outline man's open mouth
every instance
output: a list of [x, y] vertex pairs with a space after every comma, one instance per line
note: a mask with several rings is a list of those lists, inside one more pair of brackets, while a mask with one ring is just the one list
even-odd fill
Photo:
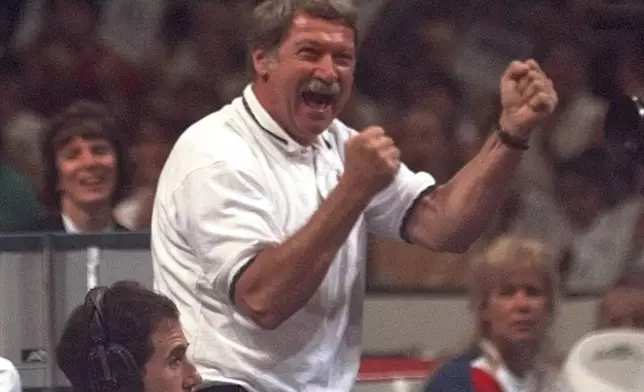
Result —
[[331, 94], [318, 93], [309, 91], [306, 91], [300, 94], [304, 103], [311, 108], [317, 110], [325, 110], [333, 103], [335, 96]]

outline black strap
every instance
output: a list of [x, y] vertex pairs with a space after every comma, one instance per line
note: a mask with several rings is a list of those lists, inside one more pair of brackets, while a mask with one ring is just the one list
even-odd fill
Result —
[[500, 139], [504, 144], [514, 149], [524, 151], [529, 149], [528, 139], [516, 136], [515, 136], [504, 130], [499, 126], [496, 129]]

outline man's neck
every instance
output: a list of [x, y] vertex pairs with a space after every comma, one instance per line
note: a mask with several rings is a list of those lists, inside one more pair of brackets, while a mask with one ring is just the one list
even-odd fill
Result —
[[287, 126], [288, 119], [280, 118], [278, 110], [275, 105], [279, 104], [275, 100], [276, 94], [257, 76], [251, 87], [254, 94], [258, 102], [269, 115], [280, 127], [286, 133], [296, 142], [303, 146], [310, 146], [315, 140], [304, 140], [300, 137], [298, 137], [298, 133], [294, 132], [291, 127]]
[[93, 232], [102, 231], [114, 223], [112, 209], [111, 205], [102, 205], [83, 208], [70, 202], [63, 201], [61, 207], [61, 212], [70, 219], [75, 227], [82, 232]]
[[261, 106], [270, 116], [284, 131], [288, 133], [283, 120], [281, 120], [277, 114], [275, 98], [274, 94], [266, 84], [258, 76], [251, 85], [251, 89], [257, 100]]

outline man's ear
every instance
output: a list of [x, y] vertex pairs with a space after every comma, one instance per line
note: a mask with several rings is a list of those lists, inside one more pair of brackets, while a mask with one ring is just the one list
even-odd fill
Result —
[[252, 57], [253, 67], [257, 76], [264, 77], [268, 74], [270, 58], [269, 54], [266, 50], [262, 49], [254, 49], [252, 52]]

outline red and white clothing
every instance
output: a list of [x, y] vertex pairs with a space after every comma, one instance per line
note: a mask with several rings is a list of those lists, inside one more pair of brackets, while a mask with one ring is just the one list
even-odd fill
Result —
[[[567, 390], [564, 386], [558, 375], [547, 366], [539, 363], [522, 377], [515, 374], [506, 366], [498, 351], [494, 345], [488, 341], [484, 340], [480, 343], [481, 349], [481, 355], [475, 358], [471, 363], [473, 380], [475, 388], [478, 392], [564, 392]], [[486, 383], [485, 375], [489, 376], [496, 382], [495, 386], [488, 378]], [[498, 387], [498, 391], [494, 390]]]

